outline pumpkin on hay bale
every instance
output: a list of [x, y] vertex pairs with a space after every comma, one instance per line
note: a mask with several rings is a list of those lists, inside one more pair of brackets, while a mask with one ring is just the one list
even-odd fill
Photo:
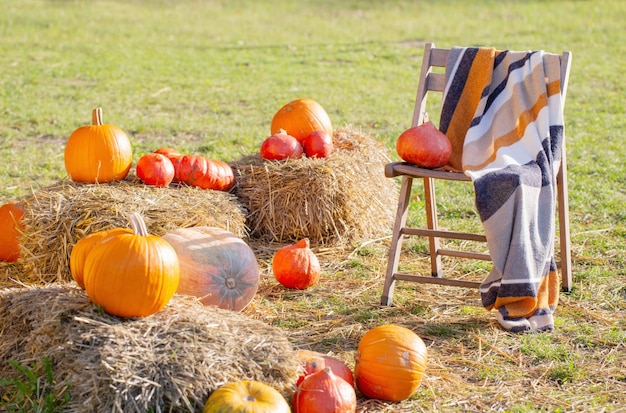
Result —
[[251, 155], [232, 163], [237, 178], [236, 194], [248, 212], [247, 221], [251, 237], [267, 241], [294, 242], [307, 237], [312, 244], [346, 244], [374, 239], [390, 233], [395, 213], [395, 202], [390, 201], [398, 198], [399, 189], [396, 181], [386, 178], [384, 174], [384, 165], [389, 162], [385, 146], [361, 132], [347, 127], [336, 129], [333, 136], [334, 152], [327, 158], [303, 158], [280, 161], [266, 161], [257, 154]]
[[[0, 289], [0, 371], [0, 377], [7, 379], [24, 379], [8, 361], [14, 361], [36, 372], [46, 358], [50, 362], [54, 381], [52, 390], [58, 399], [69, 392], [70, 398], [62, 407], [69, 412], [99, 411], [116, 412], [175, 411], [200, 411], [211, 393], [225, 383], [240, 380], [256, 380], [266, 383], [288, 398], [294, 391], [300, 364], [297, 354], [281, 330], [233, 311], [203, 306], [194, 298], [176, 295], [164, 309], [149, 317], [133, 319], [124, 319], [106, 314], [91, 303], [84, 291], [72, 284], [55, 283], [44, 286]], [[0, 385], [0, 391], [7, 399], [11, 389]]]
[[142, 184], [138, 179], [130, 176], [125, 180], [106, 184], [82, 184], [65, 180], [37, 191], [22, 200], [24, 211], [24, 227], [21, 239], [21, 262], [23, 270], [19, 281], [29, 284], [71, 280], [70, 265], [71, 249], [80, 238], [95, 232], [120, 227], [128, 227], [127, 213], [138, 212], [144, 218], [150, 234], [160, 236], [177, 228], [197, 226], [209, 226], [222, 228], [242, 237], [246, 236], [247, 230], [245, 225], [246, 215], [242, 205], [233, 194], [220, 191], [205, 190], [187, 186], [176, 186], [168, 188], [159, 188]]

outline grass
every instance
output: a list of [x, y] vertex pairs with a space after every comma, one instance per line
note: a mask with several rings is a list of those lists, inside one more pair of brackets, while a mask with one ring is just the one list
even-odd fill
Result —
[[[498, 330], [491, 315], [480, 307], [476, 292], [398, 285], [393, 307], [378, 307], [386, 259], [386, 240], [356, 248], [351, 253], [321, 255], [324, 266], [323, 282], [308, 291], [296, 292], [279, 289], [268, 274], [268, 257], [261, 257], [265, 276], [257, 298], [245, 313], [283, 328], [295, 345], [333, 353], [350, 361], [360, 336], [370, 327], [390, 321], [410, 327], [424, 338], [430, 350], [429, 370], [423, 386], [411, 400], [396, 404], [360, 400], [362, 411], [619, 411], [626, 402], [626, 326], [626, 267], [623, 242], [626, 231], [626, 168], [623, 162], [626, 81], [621, 74], [626, 61], [626, 46], [622, 40], [626, 3], [619, 1], [441, 1], [437, 2], [348, 0], [344, 1], [242, 1], [145, 0], [84, 2], [67, 0], [0, 0], [0, 169], [0, 202], [20, 199], [34, 189], [51, 184], [65, 176], [62, 148], [71, 131], [89, 122], [91, 109], [102, 106], [105, 121], [122, 127], [130, 136], [136, 157], [159, 146], [172, 146], [227, 161], [255, 151], [268, 133], [272, 115], [285, 102], [306, 95], [325, 106], [335, 124], [360, 127], [393, 150], [395, 139], [410, 123], [423, 41], [435, 41], [439, 46], [482, 45], [516, 49], [572, 50], [573, 64], [565, 110], [575, 290], [562, 296], [554, 334], [513, 336]], [[443, 218], [457, 225], [474, 214], [466, 189], [446, 185], [441, 192], [450, 195], [439, 208]], [[407, 251], [410, 265], [425, 270], [424, 247], [416, 240]], [[455, 272], [485, 274], [484, 266], [450, 263]]]

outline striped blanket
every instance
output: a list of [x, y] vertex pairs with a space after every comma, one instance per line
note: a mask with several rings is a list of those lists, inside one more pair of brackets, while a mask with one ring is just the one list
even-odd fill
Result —
[[556, 188], [556, 177], [560, 164], [564, 133], [563, 108], [560, 91], [560, 67], [559, 56], [538, 51], [530, 52], [497, 51], [491, 48], [457, 48], [451, 49], [446, 70], [447, 77], [439, 129], [449, 137], [458, 156], [450, 160], [450, 165], [471, 177], [475, 190], [476, 204], [485, 232], [493, 267], [481, 286], [481, 298], [485, 309], [497, 309], [497, 318], [503, 328], [513, 332], [553, 330], [554, 326], [553, 313], [558, 302], [559, 284], [554, 255]]

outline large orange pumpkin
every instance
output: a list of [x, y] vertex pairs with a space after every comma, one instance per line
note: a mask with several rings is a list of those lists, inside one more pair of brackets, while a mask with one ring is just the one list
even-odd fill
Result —
[[132, 234], [125, 233], [113, 236], [109, 239], [94, 246], [86, 257], [83, 276], [85, 289], [91, 301], [110, 314], [122, 317], [144, 317], [155, 313], [167, 305], [177, 290], [180, 278], [180, 268], [175, 250], [162, 238], [148, 234], [144, 221], [139, 214], [133, 213], [130, 217], [133, 230]]
[[427, 351], [424, 343], [418, 335], [404, 327], [390, 324], [376, 327], [366, 332], [360, 341], [355, 358], [355, 375], [357, 387], [366, 397], [396, 402], [407, 399], [416, 391], [420, 384], [427, 365]]
[[266, 384], [258, 381], [250, 380], [242, 380], [227, 383], [215, 390], [208, 398], [203, 409], [203, 413], [291, 413], [289, 405], [285, 399], [277, 390]]
[[87, 256], [95, 246], [110, 239], [115, 236], [123, 234], [133, 234], [132, 230], [128, 228], [112, 228], [114, 229], [100, 231], [92, 233], [81, 238], [77, 242], [73, 247], [70, 256], [70, 269], [72, 277], [79, 286], [84, 289], [84, 269]]
[[13, 262], [19, 258], [21, 249], [19, 239], [23, 226], [23, 210], [19, 203], [15, 202], [10, 202], [0, 206], [0, 261]]
[[282, 247], [275, 253], [272, 262], [272, 269], [276, 280], [285, 287], [293, 289], [305, 289], [318, 283], [321, 272], [321, 268], [318, 260], [315, 254], [310, 248], [310, 242], [308, 238], [304, 238], [296, 243]]
[[92, 113], [92, 125], [78, 128], [70, 136], [66, 144], [64, 154], [65, 168], [71, 180], [76, 182], [95, 183], [105, 183], [125, 179], [132, 165], [132, 150], [130, 142], [124, 131], [115, 125], [102, 123], [102, 108], [95, 108]]
[[326, 131], [331, 136], [333, 136], [333, 130], [332, 123], [326, 111], [320, 104], [313, 100], [308, 98], [300, 98], [286, 104], [278, 110], [274, 116], [271, 123], [271, 133], [272, 135], [283, 129], [287, 134], [296, 138], [301, 144], [313, 131], [320, 130]]
[[354, 387], [338, 376], [335, 375], [329, 367], [325, 367], [323, 370], [307, 375], [297, 388], [293, 398], [294, 413], [352, 413], [356, 412], [357, 399]]
[[180, 228], [167, 233], [163, 237], [176, 251], [180, 262], [181, 270], [181, 278], [177, 293], [199, 297], [204, 305], [211, 305], [235, 311], [240, 311], [250, 303], [257, 291], [259, 283], [259, 269], [255, 254], [249, 246], [240, 238], [228, 231], [215, 227], [202, 226], [189, 228]]

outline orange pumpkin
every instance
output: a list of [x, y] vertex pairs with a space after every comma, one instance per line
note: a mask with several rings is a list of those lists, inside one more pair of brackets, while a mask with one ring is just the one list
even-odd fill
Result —
[[260, 148], [260, 155], [263, 159], [270, 160], [275, 160], [296, 159], [301, 157], [303, 153], [303, 148], [301, 143], [297, 141], [295, 137], [289, 135], [282, 129], [271, 135], [264, 140]]
[[122, 317], [144, 317], [155, 313], [167, 305], [177, 290], [180, 278], [179, 262], [175, 251], [167, 242], [160, 237], [148, 234], [144, 221], [138, 213], [132, 213], [130, 218], [133, 229], [133, 234], [126, 233], [113, 236], [109, 239], [94, 246], [86, 257], [84, 269], [84, 281], [85, 289], [91, 301], [110, 314]]
[[416, 391], [420, 384], [427, 365], [427, 351], [424, 343], [419, 336], [407, 328], [395, 325], [381, 325], [370, 330], [361, 338], [355, 358], [355, 375], [357, 387], [366, 397], [371, 398], [397, 402], [407, 399]]
[[215, 227], [200, 226], [189, 228], [179, 228], [162, 236], [175, 250], [180, 261], [181, 277], [177, 293], [199, 297], [204, 305], [211, 305], [235, 311], [240, 311], [250, 303], [257, 291], [260, 279], [258, 264], [254, 252], [243, 240], [231, 232]]
[[294, 413], [352, 413], [356, 412], [357, 399], [354, 387], [350, 385], [343, 379], [335, 375], [329, 367], [325, 367], [324, 369], [307, 376], [298, 386], [293, 398]]
[[211, 160], [199, 155], [184, 155], [176, 165], [174, 166], [178, 168], [175, 177], [180, 182], [186, 183], [188, 185], [198, 187], [204, 189], [211, 189], [225, 191], [230, 190], [234, 185], [235, 181], [232, 169], [227, 163], [217, 160]]
[[23, 229], [23, 218], [24, 212], [20, 204], [16, 202], [10, 202], [0, 206], [0, 261], [13, 262], [19, 258], [21, 249], [19, 239], [21, 233]]
[[159, 153], [149, 153], [142, 156], [138, 161], [136, 167], [136, 174], [139, 179], [146, 184], [159, 187], [167, 187], [173, 180], [175, 172], [173, 163], [167, 156]]
[[310, 248], [310, 243], [308, 238], [304, 238], [296, 243], [282, 247], [275, 253], [272, 262], [272, 267], [275, 278], [278, 282], [287, 288], [296, 289], [305, 289], [318, 283], [320, 278], [321, 268], [318, 260], [316, 256]]
[[354, 386], [354, 378], [352, 370], [342, 361], [334, 357], [315, 351], [302, 349], [298, 349], [296, 353], [300, 361], [302, 369], [296, 382], [296, 386], [302, 382], [306, 376], [328, 367], [332, 370], [334, 374], [343, 379], [352, 386]]
[[102, 123], [102, 108], [95, 108], [92, 113], [92, 125], [78, 128], [70, 136], [66, 144], [64, 154], [65, 168], [71, 180], [76, 182], [95, 183], [105, 183], [125, 179], [132, 165], [132, 150], [130, 142], [124, 131], [115, 125]]
[[203, 413], [291, 413], [289, 405], [285, 399], [277, 390], [266, 384], [258, 381], [250, 380], [242, 380], [224, 384], [213, 392], [206, 401], [203, 411]]
[[132, 230], [128, 228], [114, 228], [112, 229], [95, 232], [79, 239], [72, 249], [70, 255], [70, 269], [72, 277], [79, 286], [84, 289], [84, 269], [87, 256], [95, 246], [103, 242], [109, 241], [112, 237], [123, 234], [133, 234]]
[[308, 98], [301, 98], [290, 102], [280, 108], [273, 118], [271, 124], [271, 134], [275, 134], [281, 129], [285, 130], [287, 134], [293, 136], [302, 144], [305, 139], [315, 130], [323, 130], [333, 137], [333, 130], [332, 123], [326, 111], [320, 104], [313, 100]]
[[415, 164], [421, 167], [434, 169], [445, 166], [448, 162], [452, 153], [452, 146], [448, 137], [440, 131], [430, 122], [426, 122], [418, 126], [412, 127], [404, 131], [398, 138], [396, 142], [396, 150], [398, 154], [404, 161]]

